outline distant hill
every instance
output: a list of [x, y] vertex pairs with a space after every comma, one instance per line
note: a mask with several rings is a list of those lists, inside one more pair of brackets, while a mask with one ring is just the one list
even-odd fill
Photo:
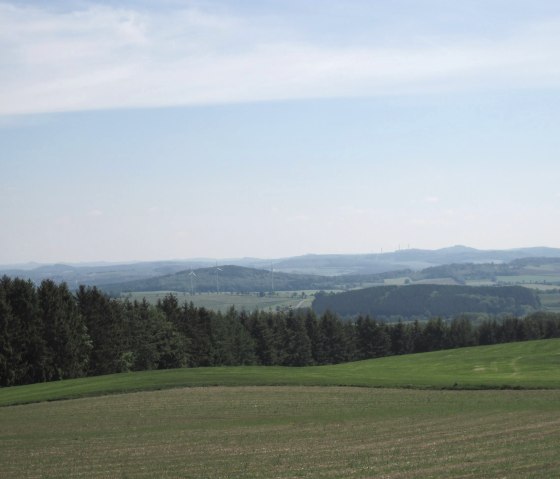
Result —
[[346, 255], [308, 255], [278, 260], [273, 263], [276, 270], [290, 272], [301, 272], [330, 275], [353, 274], [371, 274], [408, 269], [415, 270], [420, 270], [430, 267], [453, 263], [502, 263], [521, 258], [533, 258], [537, 257], [560, 258], [560, 249], [541, 247], [506, 250], [480, 250], [463, 246], [454, 246], [436, 250], [406, 249], [393, 252], [374, 254]]
[[272, 273], [266, 270], [232, 265], [224, 265], [219, 267], [203, 268], [192, 270], [187, 270], [172, 274], [143, 280], [138, 280], [103, 286], [103, 290], [112, 294], [119, 294], [125, 292], [150, 291], [183, 291], [187, 292], [191, 290], [191, 285], [194, 292], [211, 292], [222, 291], [243, 293], [254, 292], [285, 291], [293, 291], [309, 289], [323, 289], [331, 287], [334, 283], [331, 277], [312, 275], [283, 273], [279, 272]]
[[[407, 249], [380, 254], [334, 255], [308, 255], [289, 258], [271, 259], [244, 258], [228, 260], [226, 264], [265, 271], [263, 279], [273, 266], [275, 274], [285, 273], [319, 276], [345, 277], [332, 282], [321, 280], [321, 288], [330, 289], [341, 284], [345, 287], [356, 287], [362, 284], [381, 282], [385, 279], [396, 276], [398, 272], [412, 276], [413, 280], [430, 279], [442, 275], [462, 277], [475, 277], [493, 275], [507, 275], [511, 269], [504, 269], [499, 265], [523, 259], [527, 261], [545, 257], [549, 259], [560, 258], [560, 249], [550, 248], [526, 248], [507, 250], [479, 250], [462, 246], [455, 246], [436, 250]], [[144, 262], [121, 264], [59, 264], [47, 265], [27, 264], [16, 267], [0, 266], [0, 275], [25, 278], [39, 284], [44, 279], [51, 279], [57, 282], [66, 282], [72, 289], [81, 284], [103, 286], [144, 280], [176, 274], [193, 269], [208, 268], [215, 264], [214, 260], [202, 259]], [[455, 265], [447, 272], [427, 269], [451, 264]], [[261, 284], [255, 291], [260, 291], [267, 280], [255, 278], [254, 285]], [[286, 283], [278, 282], [278, 288], [298, 289], [288, 285], [289, 281], [297, 281], [293, 278]], [[310, 278], [313, 284], [317, 284], [318, 278]], [[476, 265], [484, 263], [492, 266], [480, 267]], [[178, 282], [182, 291], [186, 284]], [[303, 289], [314, 289], [313, 285]], [[463, 267], [457, 265], [469, 265]]]
[[27, 269], [10, 268], [0, 269], [0, 275], [29, 279], [37, 284], [46, 279], [50, 279], [56, 282], [66, 282], [72, 289], [79, 285], [96, 286], [139, 279], [145, 279], [174, 273], [192, 267], [208, 266], [213, 263], [206, 261], [193, 261], [160, 261], [123, 264], [95, 265], [68, 265], [64, 264], [42, 265]]
[[419, 281], [433, 279], [449, 278], [461, 285], [467, 281], [480, 280], [486, 280], [494, 282], [545, 282], [551, 284], [560, 284], [560, 258], [548, 257], [530, 257], [513, 260], [507, 263], [455, 263], [432, 267], [409, 273], [410, 281]]
[[482, 287], [426, 284], [403, 286], [380, 286], [334, 294], [317, 294], [313, 304], [314, 311], [321, 314], [327, 310], [344, 316], [369, 315], [378, 318], [388, 318], [394, 316], [400, 316], [404, 318], [423, 317], [427, 318], [437, 316], [446, 318], [465, 313], [475, 313], [523, 315], [540, 308], [540, 302], [535, 292], [527, 288], [516, 286], [498, 287], [494, 286]]

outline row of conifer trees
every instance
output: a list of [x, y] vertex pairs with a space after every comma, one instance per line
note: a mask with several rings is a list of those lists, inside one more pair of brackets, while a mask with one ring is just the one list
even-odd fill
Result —
[[232, 308], [225, 314], [196, 307], [191, 303], [180, 304], [175, 296], [169, 294], [155, 306], [143, 301], [123, 301], [110, 298], [95, 287], [81, 287], [73, 294], [64, 283], [60, 284], [45, 279], [39, 286], [23, 279], [3, 277], [0, 281], [0, 386], [6, 386], [135, 370], [250, 364], [295, 366], [318, 365], [459, 347], [534, 339], [560, 337], [560, 314], [538, 313], [522, 318], [511, 317], [488, 319], [474, 324], [468, 317], [458, 317], [450, 321], [434, 318], [426, 322], [384, 324], [368, 317], [359, 317], [354, 320], [343, 320], [327, 311], [319, 316], [310, 310], [291, 310], [286, 312], [238, 311]]

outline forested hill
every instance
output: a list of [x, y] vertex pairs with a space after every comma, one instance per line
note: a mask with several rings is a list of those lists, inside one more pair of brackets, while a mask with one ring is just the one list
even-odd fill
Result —
[[540, 302], [535, 292], [529, 289], [518, 286], [494, 287], [496, 286], [482, 287], [418, 284], [405, 286], [380, 286], [334, 294], [318, 293], [313, 303], [314, 311], [321, 314], [327, 310], [344, 316], [369, 315], [378, 318], [387, 318], [398, 316], [405, 318], [438, 316], [446, 318], [465, 313], [509, 314], [521, 315], [540, 308]]
[[150, 291], [191, 291], [191, 287], [194, 292], [212, 292], [221, 291], [245, 293], [250, 292], [289, 291], [312, 289], [321, 289], [332, 288], [333, 278], [324, 276], [273, 272], [269, 270], [259, 269], [230, 265], [225, 265], [218, 267], [196, 269], [195, 271], [188, 270], [177, 273], [144, 280], [139, 280], [103, 286], [103, 290], [111, 294], [119, 294], [123, 292]]
[[428, 268], [418, 271], [410, 272], [408, 275], [411, 281], [419, 281], [442, 278], [449, 278], [454, 280], [458, 283], [462, 283], [470, 280], [484, 280], [495, 281], [499, 277], [511, 277], [513, 281], [515, 277], [528, 276], [532, 276], [535, 280], [539, 278], [551, 284], [558, 283], [560, 276], [560, 258], [550, 257], [535, 257], [533, 258], [526, 258], [516, 259], [507, 263], [455, 263], [442, 265]]
[[158, 276], [115, 283], [97, 285], [110, 294], [118, 295], [124, 292], [155, 291], [216, 292], [232, 292], [236, 293], [257, 292], [313, 290], [350, 290], [380, 284], [391, 278], [408, 278], [409, 282], [445, 284], [464, 284], [470, 281], [482, 280], [497, 283], [537, 281], [552, 284], [560, 284], [560, 258], [525, 258], [506, 263], [487, 263], [483, 264], [467, 263], [454, 263], [425, 269], [420, 271], [404, 270], [373, 274], [350, 274], [330, 276], [311, 274], [285, 273], [276, 270], [252, 268], [234, 265], [189, 269]]

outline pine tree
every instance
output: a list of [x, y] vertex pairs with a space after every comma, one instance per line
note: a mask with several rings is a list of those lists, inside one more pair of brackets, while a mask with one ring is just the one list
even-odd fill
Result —
[[11, 372], [12, 384], [26, 384], [45, 381], [49, 378], [46, 370], [47, 354], [46, 345], [44, 340], [36, 289], [32, 282], [16, 278], [12, 280], [5, 277], [2, 280], [6, 301], [9, 305], [11, 311], [10, 320], [8, 324], [8, 334], [10, 338], [11, 350], [11, 356], [8, 360], [8, 368]]
[[0, 386], [9, 386], [15, 383], [15, 372], [12, 364], [14, 352], [12, 348], [12, 329], [14, 320], [12, 315], [10, 306], [7, 301], [6, 296], [5, 286], [7, 282], [7, 278], [5, 277], [0, 280]]
[[43, 331], [43, 337], [46, 343], [47, 357], [45, 368], [46, 370], [47, 380], [73, 378], [83, 376], [87, 370], [91, 345], [90, 339], [83, 318], [79, 312], [75, 301], [65, 283], [57, 285], [52, 280], [44, 280], [38, 288], [39, 306]]
[[300, 315], [296, 315], [291, 309], [286, 318], [286, 330], [284, 346], [284, 356], [283, 365], [290, 366], [306, 366], [312, 364], [313, 360], [311, 348], [311, 342], [307, 334], [304, 320]]
[[78, 307], [86, 325], [92, 344], [92, 351], [88, 371], [90, 375], [108, 374], [127, 370], [128, 363], [125, 359], [127, 352], [126, 321], [125, 311], [121, 303], [111, 300], [95, 287], [88, 287], [80, 286], [77, 295]]

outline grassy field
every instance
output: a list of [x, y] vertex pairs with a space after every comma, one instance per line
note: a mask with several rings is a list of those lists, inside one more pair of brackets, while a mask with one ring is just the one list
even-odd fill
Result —
[[300, 291], [296, 292], [294, 297], [294, 292], [279, 292], [271, 296], [266, 295], [261, 297], [256, 293], [252, 294], [208, 293], [201, 293], [192, 295], [188, 293], [168, 291], [154, 291], [150, 292], [135, 292], [122, 294], [121, 297], [140, 301], [144, 298], [152, 304], [156, 304], [158, 300], [162, 299], [169, 293], [176, 295], [180, 303], [191, 302], [197, 307], [203, 307], [224, 313], [233, 306], [238, 310], [254, 311], [255, 310], [275, 311], [279, 309], [284, 310], [290, 308], [310, 307], [313, 300], [312, 292], [306, 293], [305, 298], [302, 297]]
[[324, 387], [211, 387], [145, 392], [0, 408], [0, 476], [8, 478], [66, 478], [70, 477], [111, 478], [339, 478], [523, 478], [560, 477], [558, 450], [560, 439], [560, 391], [435, 391]]
[[[77, 477], [100, 478], [345, 478], [529, 478], [560, 477], [560, 340], [544, 340], [378, 359], [332, 366], [302, 368], [252, 367], [184, 369], [122, 374], [0, 389], [0, 478], [60, 478]], [[504, 386], [540, 389], [499, 389]], [[79, 396], [79, 400], [51, 401]], [[495, 389], [467, 390], [478, 387]]]
[[175, 388], [186, 386], [249, 386], [260, 385], [393, 387], [418, 388], [560, 388], [560, 339], [552, 339], [459, 349], [411, 355], [397, 356], [337, 365], [299, 368], [254, 366], [181, 369], [127, 373], [6, 388], [0, 389], [0, 406], [50, 400], [147, 390]]

